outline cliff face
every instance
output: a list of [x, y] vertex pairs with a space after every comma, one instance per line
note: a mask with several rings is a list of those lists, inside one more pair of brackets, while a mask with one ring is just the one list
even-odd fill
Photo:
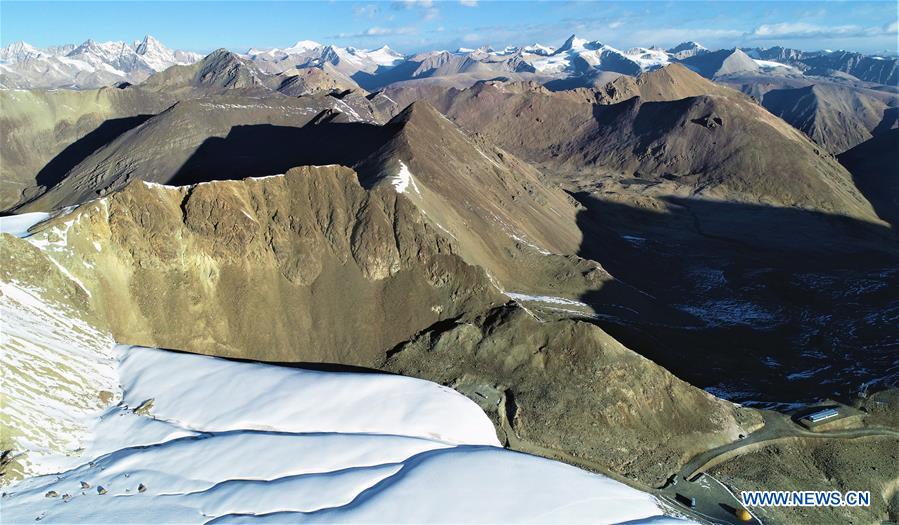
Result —
[[388, 188], [366, 191], [360, 186], [354, 172], [344, 167], [296, 168], [281, 176], [178, 187], [168, 187], [136, 182], [106, 198], [89, 203], [46, 224], [30, 241], [48, 243], [48, 252], [91, 292], [91, 305], [103, 313], [117, 341], [226, 356], [275, 361], [320, 361], [367, 366], [383, 351], [436, 322], [503, 302], [483, 271], [464, 263], [410, 203]]

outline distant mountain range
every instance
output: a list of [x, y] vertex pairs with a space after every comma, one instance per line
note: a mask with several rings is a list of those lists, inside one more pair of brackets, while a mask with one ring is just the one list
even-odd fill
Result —
[[[486, 46], [475, 49], [461, 48], [454, 51], [438, 50], [406, 55], [385, 46], [371, 50], [320, 44], [314, 41], [302, 40], [287, 48], [260, 49], [252, 48], [237, 56], [255, 65], [262, 73], [295, 76], [297, 70], [319, 69], [335, 77], [329, 84], [347, 85], [349, 79], [366, 90], [376, 90], [393, 83], [426, 79], [465, 88], [475, 81], [500, 77], [516, 80], [535, 80], [557, 88], [601, 85], [619, 75], [633, 76], [679, 62], [708, 78], [732, 77], [741, 75], [820, 76], [890, 85], [899, 85], [896, 57], [872, 56], [846, 51], [804, 51], [781, 47], [710, 50], [695, 42], [686, 42], [669, 49], [639, 47], [621, 50], [601, 42], [586, 40], [573, 35], [557, 48], [540, 44], [499, 49]], [[78, 46], [71, 44], [40, 49], [23, 42], [16, 42], [0, 50], [0, 88], [58, 88], [87, 89], [124, 82], [139, 83], [156, 73], [175, 65], [190, 65], [204, 57], [194, 52], [169, 49], [150, 35], [141, 41], [100, 43], [89, 40]]]
[[16, 42], [0, 50], [0, 85], [9, 88], [93, 88], [125, 81], [131, 83], [143, 81], [152, 74], [176, 65], [193, 63], [203, 58], [202, 54], [178, 50], [171, 50], [149, 35], [142, 40], [130, 44], [125, 42], [97, 42], [89, 40], [77, 46], [71, 44], [40, 49], [23, 42]]

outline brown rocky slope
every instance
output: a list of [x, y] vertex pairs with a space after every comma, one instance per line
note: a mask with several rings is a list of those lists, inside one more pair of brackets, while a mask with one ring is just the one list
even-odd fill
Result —
[[[54, 256], [92, 291], [91, 302], [106, 318], [117, 341], [233, 357], [248, 357], [271, 361], [329, 361], [370, 366], [378, 354], [434, 323], [503, 302], [481, 269], [465, 264], [407, 200], [398, 198], [391, 188], [365, 192], [350, 169], [334, 166], [296, 169], [283, 176], [237, 182], [221, 182], [185, 187], [159, 187], [136, 182], [104, 199], [80, 207], [70, 215], [52, 220], [38, 236], [66, 243]], [[293, 353], [304, 348], [302, 359]]]
[[581, 188], [593, 187], [607, 179], [615, 181], [644, 180], [652, 183], [651, 192], [656, 194], [697, 195], [745, 202], [804, 208], [878, 221], [870, 205], [852, 184], [851, 176], [827, 153], [801, 133], [746, 96], [713, 83], [678, 65], [645, 74], [633, 81], [622, 80], [590, 96], [548, 92], [544, 89], [507, 89], [502, 83], [484, 83], [465, 90], [422, 92], [445, 115], [466, 130], [482, 134], [497, 145], [538, 166], [570, 187]]

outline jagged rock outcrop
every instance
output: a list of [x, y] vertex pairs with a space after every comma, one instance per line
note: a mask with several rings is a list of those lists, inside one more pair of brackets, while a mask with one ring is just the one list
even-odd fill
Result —
[[434, 323], [484, 309], [504, 301], [482, 270], [462, 262], [451, 246], [409, 201], [388, 187], [365, 191], [353, 171], [339, 166], [295, 168], [283, 176], [176, 187], [153, 186], [137, 181], [102, 199], [91, 202], [45, 224], [34, 237], [59, 245], [49, 250], [91, 293], [91, 305], [103, 315], [118, 342], [272, 361], [318, 361], [369, 366], [386, 350]]

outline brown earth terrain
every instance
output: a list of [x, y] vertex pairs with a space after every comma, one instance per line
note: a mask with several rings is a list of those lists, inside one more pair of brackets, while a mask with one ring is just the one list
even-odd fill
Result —
[[872, 504], [868, 507], [758, 507], [752, 510], [766, 523], [868, 524], [895, 521], [899, 513], [899, 440], [887, 437], [865, 437], [848, 440], [844, 439], [824, 440], [800, 439], [769, 445], [713, 468], [710, 473], [719, 479], [741, 490], [803, 490], [870, 491]]
[[595, 97], [604, 103], [592, 103], [567, 94], [550, 93], [540, 89], [508, 90], [502, 84], [484, 83], [465, 90], [428, 91], [428, 100], [462, 128], [485, 136], [497, 145], [536, 165], [570, 188], [586, 188], [605, 181], [649, 181], [655, 194], [699, 195], [742, 202], [805, 208], [875, 221], [879, 220], [868, 202], [853, 185], [851, 177], [836, 160], [802, 134], [746, 96], [713, 83], [677, 64], [642, 76], [633, 81], [615, 81], [624, 86], [607, 88]]

